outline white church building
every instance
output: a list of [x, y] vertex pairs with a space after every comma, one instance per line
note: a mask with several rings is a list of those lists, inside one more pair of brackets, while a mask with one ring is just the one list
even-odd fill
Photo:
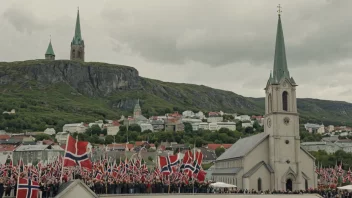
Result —
[[317, 187], [317, 176], [315, 172], [315, 158], [311, 155], [300, 146], [299, 123], [299, 115], [297, 111], [297, 106], [296, 91], [297, 85], [294, 80], [290, 75], [287, 65], [284, 40], [280, 13], [278, 19], [273, 74], [271, 74], [266, 85], [265, 90], [266, 97], [265, 100], [264, 132], [259, 134], [238, 140], [235, 144], [220, 156], [216, 160], [212, 175], [212, 180], [234, 184], [240, 189], [244, 189], [261, 191], [270, 190], [287, 190], [291, 191], [308, 189]]

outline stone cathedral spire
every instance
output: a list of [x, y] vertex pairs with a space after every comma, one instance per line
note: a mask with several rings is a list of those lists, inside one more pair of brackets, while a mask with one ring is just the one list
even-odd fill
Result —
[[70, 59], [73, 60], [77, 60], [84, 61], [85, 57], [85, 53], [84, 48], [85, 48], [84, 41], [82, 38], [81, 31], [80, 18], [79, 11], [78, 9], [77, 16], [75, 29], [75, 33], [72, 41], [71, 44]]
[[52, 45], [51, 40], [51, 38], [47, 49], [45, 55], [45, 59], [50, 60], [55, 60], [55, 55]]

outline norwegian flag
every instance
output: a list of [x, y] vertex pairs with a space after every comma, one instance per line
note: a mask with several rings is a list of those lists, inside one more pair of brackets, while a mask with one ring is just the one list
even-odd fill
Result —
[[161, 156], [159, 156], [159, 160], [158, 160], [161, 171], [164, 175], [167, 175], [173, 172], [174, 171], [173, 167], [177, 166], [179, 163], [178, 155], [173, 155], [169, 156], [165, 156], [167, 157]]
[[17, 191], [17, 198], [38, 198], [39, 186], [40, 185], [36, 182], [29, 179], [19, 178], [19, 181]]
[[63, 166], [66, 167], [74, 167], [78, 165], [83, 168], [90, 169], [92, 169], [92, 164], [88, 156], [87, 150], [88, 142], [84, 141], [79, 141], [70, 136], [68, 136], [65, 153], [64, 162]]

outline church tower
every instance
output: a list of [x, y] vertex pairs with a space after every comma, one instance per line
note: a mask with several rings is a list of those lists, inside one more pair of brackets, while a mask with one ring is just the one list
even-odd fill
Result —
[[139, 103], [139, 99], [138, 99], [137, 103], [134, 108], [133, 115], [134, 119], [135, 118], [142, 115], [142, 112], [140, 111], [142, 111]]
[[45, 55], [45, 59], [48, 60], [55, 60], [55, 55], [51, 42], [51, 38], [47, 49]]
[[275, 51], [273, 72], [270, 75], [265, 90], [266, 95], [265, 100], [265, 132], [269, 134], [269, 163], [274, 171], [274, 178], [272, 178], [274, 189], [283, 189], [292, 190], [299, 189], [301, 185], [300, 152], [299, 117], [297, 109], [296, 89], [297, 85], [294, 80], [290, 75], [287, 64], [284, 39], [283, 30], [281, 20], [281, 8], [279, 5]]
[[77, 60], [84, 61], [85, 55], [84, 47], [85, 48], [84, 42], [81, 35], [80, 18], [79, 14], [79, 10], [78, 9], [77, 16], [75, 29], [75, 33], [73, 39], [71, 43], [70, 60]]

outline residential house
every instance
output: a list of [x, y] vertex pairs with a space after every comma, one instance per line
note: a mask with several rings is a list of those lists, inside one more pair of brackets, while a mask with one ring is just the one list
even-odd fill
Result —
[[193, 111], [187, 110], [183, 112], [182, 111], [182, 116], [185, 118], [191, 118], [195, 116], [195, 113]]
[[44, 132], [44, 134], [51, 135], [55, 135], [56, 133], [56, 132], [54, 128], [47, 128]]
[[59, 144], [66, 144], [68, 136], [69, 136], [69, 132], [58, 132], [55, 137], [55, 138]]
[[22, 159], [25, 164], [37, 162], [43, 160], [41, 161], [46, 161], [49, 163], [57, 159], [57, 156], [62, 156], [64, 155], [64, 151], [60, 146], [54, 145], [22, 145], [18, 147], [13, 151], [13, 163], [17, 165], [19, 160]]
[[78, 123], [66, 124], [63, 126], [63, 132], [76, 133], [74, 132], [81, 133], [85, 133], [85, 132], [87, 128], [87, 126], [85, 126], [83, 122], [82, 123]]
[[236, 123], [234, 122], [218, 122], [217, 125], [217, 130], [219, 130], [221, 128], [226, 128], [233, 131], [236, 130]]
[[199, 148], [201, 151], [203, 155], [203, 159], [202, 163], [205, 164], [207, 164], [215, 162], [215, 161], [217, 157], [214, 150], [206, 149], [208, 148]]
[[334, 131], [335, 129], [334, 130], [334, 125], [330, 125], [327, 127], [327, 131], [330, 133]]
[[208, 115], [207, 122], [212, 123], [222, 122], [223, 120], [223, 116], [221, 116], [220, 112], [209, 112]]
[[13, 115], [17, 113], [16, 112], [15, 109], [10, 110], [12, 111], [4, 111], [3, 114]]
[[317, 124], [308, 123], [304, 124], [305, 129], [309, 132], [312, 133], [318, 133], [320, 134], [325, 133], [325, 128], [323, 124], [319, 125]]
[[242, 122], [246, 121], [250, 121], [251, 119], [249, 115], [239, 115], [235, 117], [236, 120], [240, 120]]
[[141, 123], [139, 126], [141, 127], [141, 131], [143, 132], [147, 130], [149, 130], [153, 132], [154, 130], [153, 125], [149, 123]]
[[253, 127], [253, 123], [251, 122], [243, 122], [242, 124], [242, 128]]
[[111, 135], [113, 136], [117, 135], [118, 131], [119, 133], [120, 128], [120, 124], [118, 120], [114, 120], [108, 127], [107, 125], [107, 135]]

